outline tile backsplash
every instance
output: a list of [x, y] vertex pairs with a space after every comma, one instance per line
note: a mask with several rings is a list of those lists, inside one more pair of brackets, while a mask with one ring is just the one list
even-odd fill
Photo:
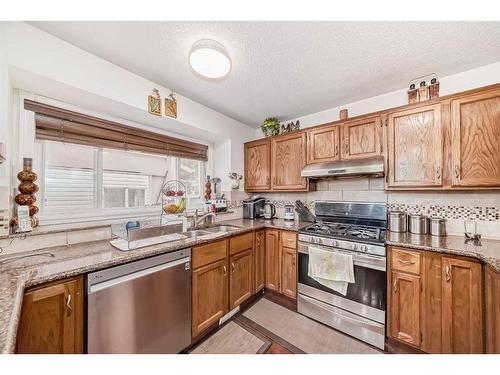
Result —
[[[477, 221], [479, 233], [485, 238], [500, 239], [500, 191], [427, 191], [384, 191], [384, 178], [354, 178], [352, 179], [322, 179], [317, 182], [317, 191], [301, 193], [265, 193], [259, 194], [271, 200], [277, 206], [277, 216], [282, 217], [285, 204], [290, 203], [294, 204], [296, 199], [301, 199], [314, 213], [314, 201], [319, 200], [351, 201], [356, 202], [377, 202], [386, 203], [389, 209], [396, 209], [411, 213], [419, 213], [429, 216], [437, 216], [447, 219], [447, 229], [449, 234], [456, 235], [463, 235], [463, 224], [465, 220], [473, 220]], [[226, 194], [230, 199], [230, 206], [234, 208], [241, 207], [243, 200], [250, 195], [242, 191], [234, 191]]]

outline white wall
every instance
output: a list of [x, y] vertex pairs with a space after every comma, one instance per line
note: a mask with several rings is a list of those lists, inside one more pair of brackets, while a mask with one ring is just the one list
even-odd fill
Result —
[[66, 103], [91, 113], [98, 113], [127, 121], [129, 125], [136, 126], [184, 138], [194, 139], [213, 145], [213, 155], [224, 156], [223, 163], [213, 162], [215, 174], [225, 180], [228, 172], [243, 172], [243, 161], [241, 154], [244, 142], [253, 139], [255, 132], [253, 128], [209, 108], [184, 96], [176, 94], [178, 106], [178, 119], [150, 115], [146, 109], [146, 99], [154, 87], [158, 89], [162, 98], [167, 97], [171, 90], [132, 73], [61, 40], [30, 25], [20, 22], [0, 22], [0, 141], [7, 144], [8, 159], [0, 168], [0, 185], [8, 186], [9, 174], [18, 169], [23, 155], [12, 155], [16, 136], [12, 134], [15, 120], [12, 102], [12, 89], [18, 89]]
[[[12, 90], [8, 73], [8, 68], [4, 61], [3, 54], [0, 48], [0, 142], [5, 145], [6, 161], [0, 165], [0, 187], [5, 187], [9, 186], [10, 176], [10, 168], [8, 168], [10, 157], [11, 159], [11, 147], [9, 147], [9, 141], [11, 138], [11, 129], [9, 126], [11, 114], [9, 110], [12, 99]], [[1, 203], [4, 199], [0, 199]]]
[[[285, 122], [300, 120], [300, 124], [301, 128], [305, 128], [339, 120], [339, 113], [341, 109], [348, 108], [349, 117], [353, 117], [369, 113], [387, 109], [407, 104], [407, 88], [401, 88], [401, 89], [377, 96], [364, 99], [356, 102], [343, 104], [337, 106], [323, 111], [304, 115]], [[440, 78], [440, 96], [443, 96], [500, 82], [500, 61], [495, 63], [452, 75]], [[264, 137], [261, 130], [257, 128], [256, 133], [256, 138]]]

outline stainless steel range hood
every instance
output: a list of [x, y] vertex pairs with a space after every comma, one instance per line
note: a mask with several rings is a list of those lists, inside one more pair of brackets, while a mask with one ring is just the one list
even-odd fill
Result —
[[368, 175], [373, 176], [384, 176], [384, 162], [382, 157], [378, 158], [362, 159], [355, 160], [331, 162], [310, 164], [304, 167], [301, 172], [302, 177], [318, 178], [327, 177], [349, 177], [364, 176]]

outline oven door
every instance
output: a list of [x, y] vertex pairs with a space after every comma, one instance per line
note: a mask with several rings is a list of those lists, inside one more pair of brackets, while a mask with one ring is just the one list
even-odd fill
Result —
[[[318, 300], [351, 312], [380, 323], [385, 324], [386, 294], [386, 258], [335, 248], [316, 245], [311, 245], [299, 242], [299, 251], [298, 290], [299, 294], [305, 295]], [[339, 252], [352, 255], [354, 264], [354, 274], [355, 282], [348, 284], [347, 292], [345, 296], [321, 284], [312, 278], [308, 276], [309, 248], [314, 247], [333, 252]]]

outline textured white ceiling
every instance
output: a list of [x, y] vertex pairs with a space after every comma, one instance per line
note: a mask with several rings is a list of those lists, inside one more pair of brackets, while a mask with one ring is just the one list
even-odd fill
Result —
[[[444, 76], [500, 60], [500, 22], [32, 22], [31, 24], [104, 59], [160, 84], [249, 125], [256, 126], [266, 117], [275, 115], [284, 120], [319, 111], [405, 87], [410, 79], [433, 72]], [[222, 82], [207, 82], [194, 75], [188, 66], [188, 52], [195, 41], [206, 38], [215, 39], [226, 47], [231, 57], [233, 66], [229, 77]]]

